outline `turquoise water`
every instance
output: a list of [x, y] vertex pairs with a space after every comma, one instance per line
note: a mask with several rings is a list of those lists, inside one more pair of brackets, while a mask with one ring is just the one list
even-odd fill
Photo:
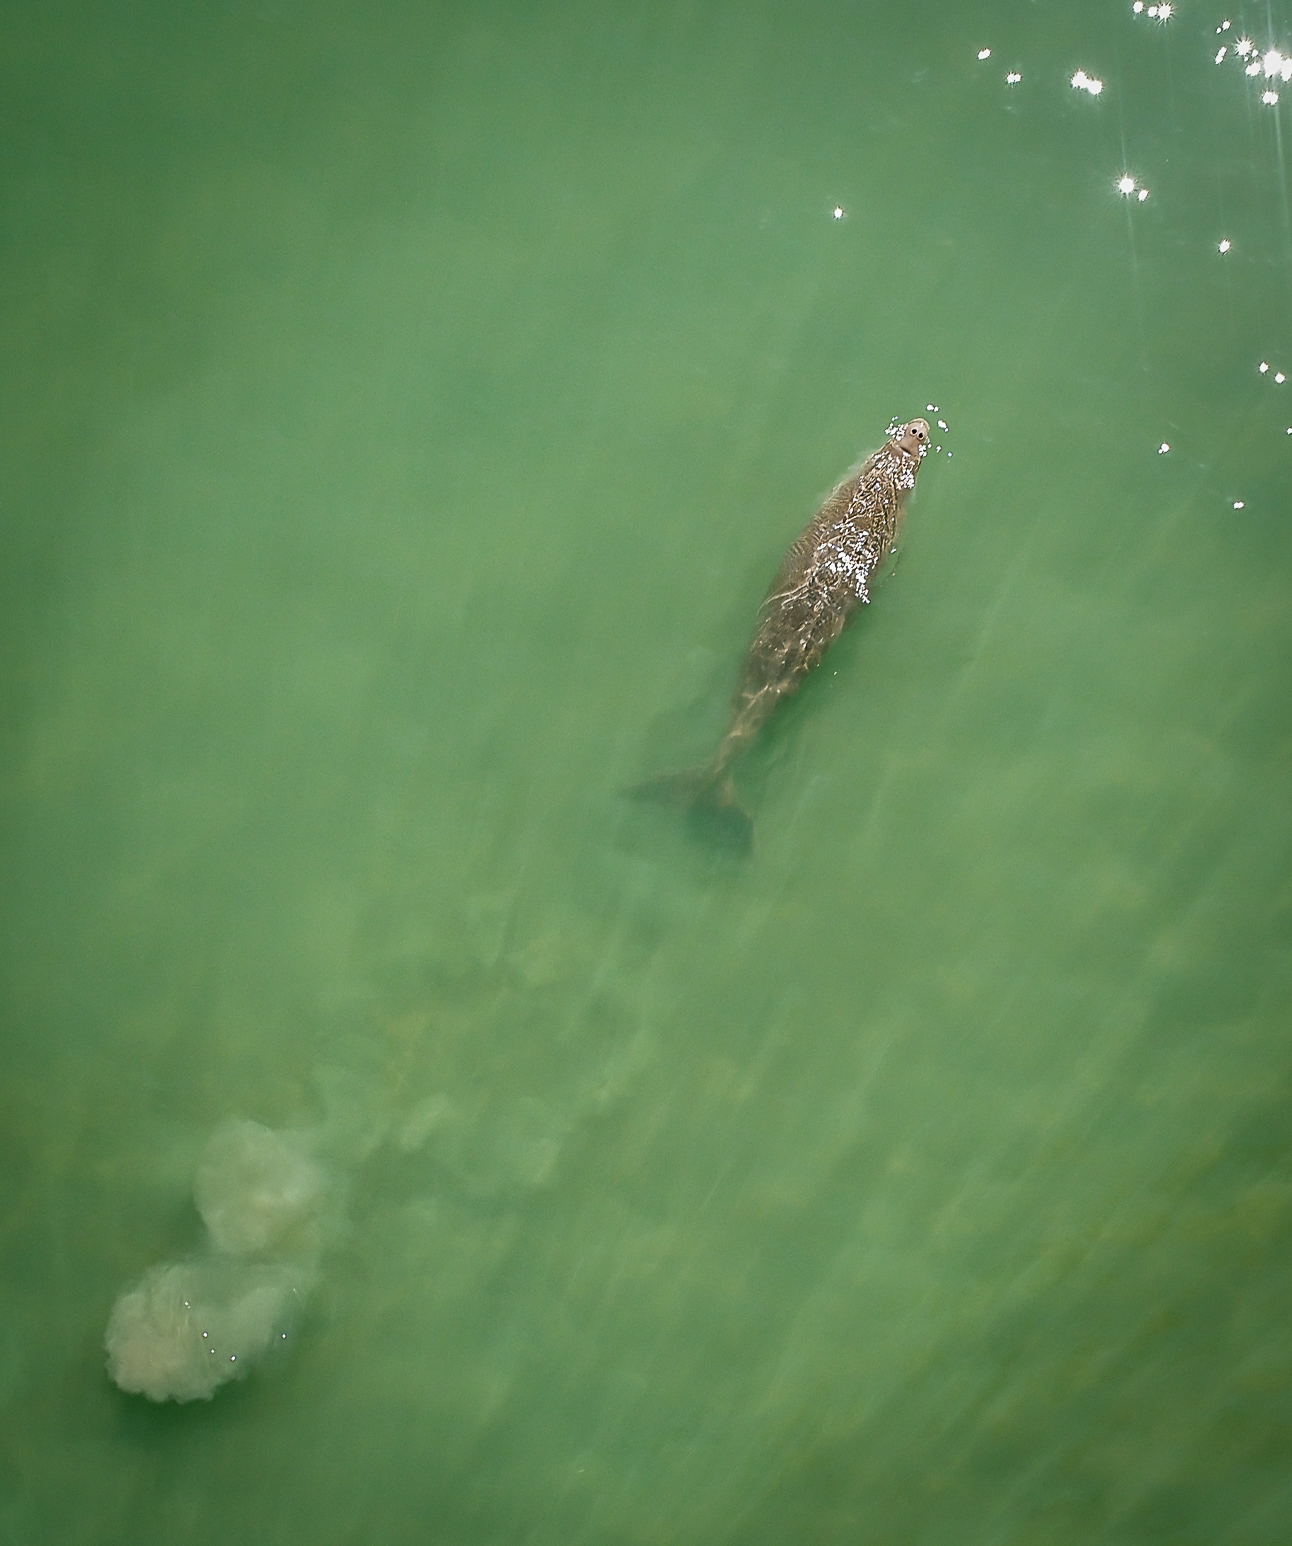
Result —
[[[0, 1542], [348, 1542], [1281, 1543], [1292, 1533], [1289, 703], [1292, 263], [1287, 164], [1292, 82], [1245, 75], [1237, 40], [1292, 53], [1292, 13], [1182, 1], [1165, 25], [1130, 7], [452, 6], [11, 7], [4, 52], [0, 318], [4, 851]], [[103, 1340], [112, 1306], [153, 1265], [204, 1251], [192, 1188], [210, 1135], [234, 1117], [304, 1134], [326, 1175], [327, 1214], [285, 1350], [208, 1401], [152, 1403], [108, 1381]], [[740, 771], [758, 842], [743, 864], [619, 791], [711, 750], [762, 587], [823, 492], [899, 418], [933, 405], [949, 427], [922, 469], [895, 573]]]

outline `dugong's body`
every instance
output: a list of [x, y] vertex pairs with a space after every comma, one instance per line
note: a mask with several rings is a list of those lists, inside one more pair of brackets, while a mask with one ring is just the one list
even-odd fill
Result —
[[895, 544], [920, 464], [928, 448], [930, 429], [925, 419], [917, 418], [892, 430], [886, 442], [838, 484], [787, 552], [761, 606], [757, 626], [745, 657], [733, 699], [731, 722], [711, 762], [700, 770], [654, 780], [638, 789], [644, 795], [681, 797], [686, 804], [720, 814], [727, 836], [744, 848], [750, 844], [752, 823], [736, 799], [731, 765], [746, 751], [783, 697], [795, 691], [861, 605], [869, 601], [869, 585]]

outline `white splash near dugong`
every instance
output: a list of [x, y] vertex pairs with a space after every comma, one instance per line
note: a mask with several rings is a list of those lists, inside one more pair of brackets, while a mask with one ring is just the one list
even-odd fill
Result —
[[306, 1134], [277, 1132], [250, 1120], [223, 1123], [208, 1143], [195, 1180], [195, 1200], [208, 1234], [205, 1248], [189, 1261], [156, 1264], [114, 1304], [105, 1336], [109, 1375], [121, 1389], [157, 1401], [210, 1399], [219, 1386], [246, 1373], [253, 1363], [285, 1338], [289, 1324], [316, 1279], [326, 1190], [324, 1172], [311, 1158]]

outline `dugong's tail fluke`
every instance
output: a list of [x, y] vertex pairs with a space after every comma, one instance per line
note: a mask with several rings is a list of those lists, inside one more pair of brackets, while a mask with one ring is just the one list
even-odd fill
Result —
[[748, 854], [753, 846], [753, 819], [737, 798], [731, 770], [707, 765], [701, 768], [658, 775], [629, 788], [625, 794], [635, 799], [677, 806], [685, 811], [688, 822], [701, 831], [706, 838], [735, 853]]

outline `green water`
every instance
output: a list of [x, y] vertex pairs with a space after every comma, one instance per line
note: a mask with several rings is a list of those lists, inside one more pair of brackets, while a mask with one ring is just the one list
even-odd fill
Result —
[[[349, 5], [9, 5], [0, 75], [0, 465], [4, 859], [0, 1543], [566, 1543], [1276, 1544], [1292, 1537], [1291, 665], [1292, 349], [1291, 84], [1246, 77], [1232, 44], [1292, 47], [1292, 12], [1183, 0], [1165, 27], [1124, 5]], [[289, 1355], [193, 1405], [153, 1404], [108, 1382], [102, 1340], [113, 1302], [151, 1265], [200, 1248], [192, 1179], [210, 1132], [233, 1115], [313, 1133], [327, 1155], [335, 1221]], [[896, 572], [741, 771], [758, 845], [742, 864], [618, 791], [711, 750], [762, 586], [823, 491], [899, 417], [932, 405], [950, 427], [923, 466]]]

